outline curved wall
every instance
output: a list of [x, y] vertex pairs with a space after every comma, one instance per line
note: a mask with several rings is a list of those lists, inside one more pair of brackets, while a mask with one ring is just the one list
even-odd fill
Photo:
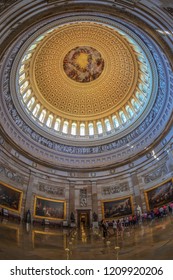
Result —
[[[22, 1], [14, 1], [14, 4], [4, 10], [1, 17], [2, 27], [1, 78], [3, 78], [0, 109], [1, 121], [1, 153], [0, 166], [1, 182], [23, 191], [22, 207], [19, 215], [23, 218], [28, 208], [34, 217], [34, 196], [67, 201], [66, 208], [67, 215], [64, 219], [69, 221], [71, 212], [74, 212], [77, 221], [79, 220], [81, 211], [88, 213], [91, 224], [93, 212], [98, 214], [100, 221], [103, 215], [101, 202], [131, 196], [133, 209], [136, 210], [137, 205], [141, 206], [143, 211], [147, 210], [147, 206], [144, 191], [170, 180], [173, 176], [173, 149], [172, 138], [173, 132], [172, 125], [173, 92], [172, 59], [171, 54], [172, 36], [161, 34], [155, 30], [166, 30], [171, 32], [171, 19], [168, 13], [156, 6], [148, 7], [140, 2], [136, 4], [118, 0], [116, 4], [111, 1], [99, 1], [96, 6], [93, 0], [89, 5], [79, 0], [77, 5], [70, 0], [68, 6], [64, 6], [64, 1], [36, 1], [29, 1], [23, 6]], [[128, 25], [133, 29], [135, 24], [145, 29], [145, 33], [136, 29], [137, 35], [147, 42], [156, 64], [159, 77], [159, 88], [155, 104], [147, 118], [146, 124], [139, 122], [138, 133], [129, 134], [119, 139], [112, 138], [108, 144], [101, 140], [99, 145], [90, 146], [90, 151], [86, 152], [88, 147], [76, 147], [73, 142], [70, 149], [69, 141], [64, 141], [57, 150], [52, 150], [52, 140], [46, 140], [45, 135], [37, 138], [37, 131], [34, 133], [20, 117], [12, 102], [11, 93], [9, 86], [10, 76], [15, 74], [11, 72], [12, 63], [18, 50], [17, 40], [20, 45], [30, 36], [28, 30], [36, 31], [39, 25], [48, 21], [54, 16], [75, 10], [79, 12], [83, 9], [88, 13], [93, 9], [110, 17], [118, 16], [121, 20], [125, 17], [129, 21]], [[24, 41], [19, 42], [22, 37]]]

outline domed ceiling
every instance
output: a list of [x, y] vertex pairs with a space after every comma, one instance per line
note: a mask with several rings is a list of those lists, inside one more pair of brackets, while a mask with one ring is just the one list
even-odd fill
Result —
[[120, 107], [131, 95], [137, 83], [138, 75], [138, 67], [136, 58], [133, 49], [122, 36], [113, 30], [105, 26], [89, 22], [81, 22], [81, 23], [62, 26], [45, 38], [39, 48], [35, 52], [32, 59], [34, 63], [33, 71], [37, 88], [33, 88], [34, 92], [38, 93], [51, 105], [52, 109], [65, 117], [82, 118], [88, 117], [92, 119], [96, 115], [103, 115], [107, 111], [115, 110], [115, 107]]
[[148, 32], [124, 18], [97, 11], [84, 12], [76, 10], [62, 13], [56, 12], [26, 28], [26, 32], [22, 32], [11, 42], [11, 46], [3, 60], [3, 72], [1, 85], [3, 94], [0, 108], [3, 121], [3, 129], [11, 140], [20, 151], [26, 153], [30, 157], [52, 165], [64, 168], [105, 168], [126, 162], [143, 153], [162, 135], [171, 117], [172, 109], [170, 103], [172, 99], [173, 81], [172, 71], [169, 61], [156, 40], [150, 36]]
[[57, 25], [38, 36], [29, 46], [25, 51], [20, 61], [18, 69], [18, 78], [16, 86], [21, 100], [21, 106], [26, 107], [26, 112], [37, 120], [40, 125], [45, 124], [47, 129], [50, 128], [50, 133], [56, 133], [60, 137], [74, 136], [80, 140], [95, 135], [107, 137], [127, 128], [139, 118], [150, 101], [151, 91], [155, 96], [155, 90], [152, 83], [154, 69], [151, 65], [152, 58], [148, 50], [139, 38], [132, 33], [130, 35], [122, 30], [123, 26], [118, 27], [110, 21], [109, 25], [105, 22], [95, 21], [91, 18], [90, 20], [76, 20], [73, 22], [64, 24], [57, 22]]

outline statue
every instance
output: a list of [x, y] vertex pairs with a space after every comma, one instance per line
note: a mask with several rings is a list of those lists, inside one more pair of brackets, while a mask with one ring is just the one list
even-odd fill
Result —
[[74, 228], [75, 226], [76, 228], [75, 220], [75, 216], [73, 212], [71, 212], [70, 217], [70, 226]]
[[71, 223], [74, 223], [75, 221], [75, 217], [73, 212], [71, 212], [70, 219]]
[[93, 221], [96, 222], [98, 221], [98, 216], [94, 211], [93, 216]]
[[137, 212], [140, 217], [142, 213], [142, 212], [141, 208], [138, 204], [137, 208]]
[[31, 223], [31, 213], [29, 209], [28, 208], [26, 215], [26, 223]]
[[142, 211], [140, 206], [138, 205], [136, 209], [136, 213], [140, 222], [142, 221]]
[[98, 216], [94, 211], [93, 214], [93, 224], [92, 222], [93, 229], [98, 229], [99, 225], [98, 220]]

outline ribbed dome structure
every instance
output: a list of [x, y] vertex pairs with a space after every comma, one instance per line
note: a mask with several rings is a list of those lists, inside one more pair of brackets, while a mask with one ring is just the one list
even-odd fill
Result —
[[[22, 56], [18, 69], [18, 75], [16, 78], [16, 90], [19, 95], [18, 97], [21, 102], [21, 106], [25, 106], [26, 112], [30, 112], [31, 119], [37, 120], [41, 127], [45, 126], [45, 128], [58, 137], [69, 137], [69, 139], [82, 140], [96, 139], [97, 136], [106, 138], [114, 135], [132, 125], [143, 113], [149, 103], [153, 103], [157, 90], [157, 78], [156, 67], [149, 51], [145, 45], [133, 32], [131, 36], [121, 30], [124, 29], [129, 33], [128, 29], [120, 25], [113, 21], [109, 20], [109, 26], [103, 19], [95, 16], [86, 17], [82, 16], [69, 19], [73, 22], [67, 24], [57, 21], [56, 25], [36, 38], [29, 46]], [[83, 54], [84, 64], [87, 51], [89, 53], [91, 62], [86, 69], [79, 66]], [[153, 85], [153, 76], [156, 82]], [[97, 67], [96, 60], [100, 63]], [[67, 15], [66, 22], [69, 20]]]

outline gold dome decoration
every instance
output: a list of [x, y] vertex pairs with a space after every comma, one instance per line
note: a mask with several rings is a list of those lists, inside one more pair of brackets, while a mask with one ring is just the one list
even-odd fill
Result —
[[[131, 45], [116, 31], [106, 26], [99, 24], [87, 22], [80, 22], [62, 26], [53, 32], [42, 41], [36, 50], [31, 60], [30, 77], [30, 84], [36, 96], [48, 110], [53, 112], [65, 118], [76, 120], [83, 119], [91, 120], [94, 118], [103, 117], [108, 113], [112, 113], [116, 110], [120, 109], [127, 101], [131, 96], [137, 86], [138, 76], [138, 65], [136, 55]], [[87, 46], [98, 51], [104, 61], [104, 68], [100, 76], [91, 82], [87, 83], [77, 83], [68, 77], [64, 70], [64, 58], [71, 50], [81, 46]]]
[[118, 133], [131, 125], [142, 113], [145, 109], [149, 101], [152, 88], [152, 77], [151, 66], [143, 47], [135, 40], [131, 36], [119, 29], [113, 28], [107, 25], [86, 21], [61, 25], [51, 29], [42, 34], [33, 41], [24, 53], [21, 59], [18, 67], [17, 82], [17, 87], [20, 94], [21, 104], [25, 107], [27, 114], [39, 124], [44, 130], [48, 130], [52, 134], [63, 138], [68, 136], [80, 140], [86, 139], [99, 136], [106, 137], [110, 135]]

